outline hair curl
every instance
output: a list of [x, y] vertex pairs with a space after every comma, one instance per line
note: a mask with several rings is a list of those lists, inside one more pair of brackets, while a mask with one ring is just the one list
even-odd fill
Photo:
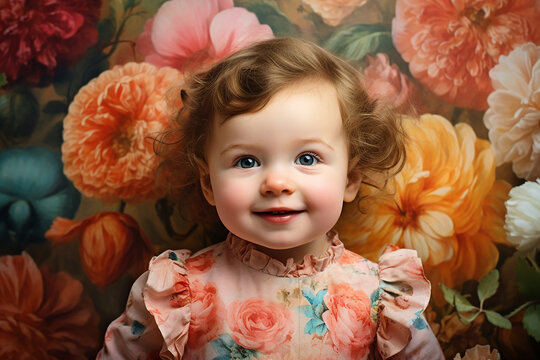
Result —
[[213, 121], [218, 118], [223, 121], [235, 115], [260, 111], [275, 94], [292, 84], [311, 79], [327, 81], [335, 86], [348, 145], [349, 157], [349, 171], [357, 171], [363, 175], [363, 182], [382, 189], [387, 179], [402, 168], [405, 158], [404, 133], [397, 113], [369, 98], [362, 84], [361, 74], [346, 62], [328, 51], [308, 41], [296, 38], [277, 38], [260, 42], [237, 52], [206, 70], [188, 76], [181, 92], [171, 92], [168, 97], [177, 104], [180, 96], [183, 104], [170, 123], [168, 130], [158, 137], [156, 151], [161, 158], [157, 178], [158, 186], [164, 187], [172, 201], [184, 208], [190, 220], [205, 223], [218, 221], [217, 211], [204, 200], [200, 186], [200, 164], [205, 161], [205, 148], [210, 135]]

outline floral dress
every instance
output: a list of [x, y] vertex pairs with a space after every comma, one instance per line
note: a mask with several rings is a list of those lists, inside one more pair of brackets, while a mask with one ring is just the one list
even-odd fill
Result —
[[444, 359], [440, 347], [422, 314], [428, 303], [430, 295], [430, 284], [424, 275], [420, 260], [414, 250], [401, 249], [384, 253], [377, 264], [345, 249], [335, 233], [328, 233], [329, 248], [321, 257], [306, 255], [302, 264], [297, 264], [291, 259], [284, 263], [256, 250], [254, 245], [230, 234], [226, 241], [207, 248], [192, 256], [188, 250], [166, 251], [151, 260], [149, 270], [134, 283], [124, 313], [110, 325], [106, 333], [104, 347], [98, 355], [98, 359], [270, 359], [399, 359]]

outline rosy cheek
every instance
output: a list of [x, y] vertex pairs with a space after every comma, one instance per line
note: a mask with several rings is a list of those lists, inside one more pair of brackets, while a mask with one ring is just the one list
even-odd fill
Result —
[[219, 211], [224, 213], [227, 212], [235, 212], [249, 208], [250, 203], [249, 194], [249, 188], [247, 188], [245, 184], [241, 183], [230, 183], [224, 182], [220, 184], [215, 193], [215, 197], [216, 205]]

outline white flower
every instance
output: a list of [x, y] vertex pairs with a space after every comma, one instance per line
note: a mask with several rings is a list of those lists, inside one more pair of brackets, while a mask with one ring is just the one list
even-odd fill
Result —
[[484, 115], [484, 122], [489, 131], [489, 137], [492, 143], [495, 153], [497, 165], [512, 162], [513, 169], [517, 176], [530, 180], [540, 177], [540, 47], [532, 43], [526, 43], [516, 48], [507, 56], [501, 56], [497, 65], [493, 67], [489, 73], [495, 90], [488, 97], [489, 108]]
[[505, 219], [505, 229], [508, 241], [517, 247], [518, 251], [528, 251], [540, 245], [540, 178], [536, 182], [528, 181], [521, 185], [511, 189], [509, 193], [510, 197], [505, 203], [507, 211]]

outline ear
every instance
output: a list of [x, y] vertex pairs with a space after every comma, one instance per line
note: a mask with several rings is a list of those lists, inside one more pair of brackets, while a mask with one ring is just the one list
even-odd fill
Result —
[[359, 191], [362, 181], [363, 177], [359, 169], [354, 169], [349, 172], [346, 186], [344, 194], [344, 202], [352, 202], [356, 197]]
[[210, 178], [209, 171], [207, 163], [204, 160], [198, 159], [197, 160], [199, 170], [201, 190], [205, 198], [210, 205], [215, 206], [215, 204], [213, 192]]

